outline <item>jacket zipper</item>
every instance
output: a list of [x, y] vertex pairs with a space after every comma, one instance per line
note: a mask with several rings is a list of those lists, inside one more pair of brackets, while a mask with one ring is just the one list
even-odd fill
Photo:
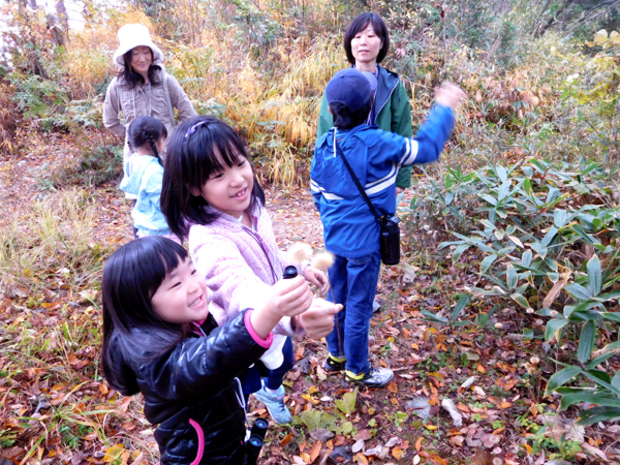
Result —
[[378, 118], [382, 110], [385, 106], [389, 100], [391, 100], [392, 95], [394, 91], [400, 82], [400, 77], [398, 77], [395, 85], [392, 89], [388, 97], [383, 104], [377, 113], [375, 119], [375, 123]]
[[[260, 239], [259, 236], [246, 226], [240, 223], [240, 224], [244, 231], [248, 233], [257, 243], [265, 255], [271, 271], [272, 273], [273, 282], [271, 285], [275, 284], [279, 279], [278, 275], [275, 270], [271, 260]], [[253, 223], [253, 219], [250, 214], [251, 219]]]

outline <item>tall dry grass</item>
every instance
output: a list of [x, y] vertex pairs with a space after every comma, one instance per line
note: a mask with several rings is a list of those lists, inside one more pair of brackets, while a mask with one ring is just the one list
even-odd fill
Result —
[[[77, 95], [91, 92], [116, 73], [110, 59], [118, 44], [116, 34], [122, 24], [137, 22], [149, 27], [155, 40], [165, 53], [165, 66], [178, 79], [200, 113], [214, 114], [233, 125], [248, 141], [264, 176], [273, 181], [287, 184], [307, 181], [307, 169], [316, 132], [320, 98], [326, 84], [335, 71], [347, 66], [339, 35], [310, 34], [308, 30], [327, 17], [332, 24], [340, 24], [340, 13], [327, 0], [308, 0], [305, 21], [293, 18], [286, 9], [267, 0], [252, 3], [247, 13], [279, 24], [278, 37], [271, 41], [250, 36], [250, 28], [260, 29], [260, 22], [244, 28], [235, 18], [242, 10], [217, 0], [200, 3], [183, 1], [171, 13], [168, 23], [153, 24], [145, 14], [133, 8], [117, 12], [73, 37], [68, 45], [68, 69]], [[518, 44], [518, 49], [527, 50], [514, 66], [504, 70], [492, 64], [488, 52], [463, 46], [447, 49], [441, 38], [429, 33], [419, 37], [421, 53], [398, 58], [392, 54], [387, 59], [389, 68], [402, 68], [410, 74], [402, 76], [410, 96], [415, 126], [424, 119], [433, 97], [433, 87], [446, 78], [462, 85], [471, 98], [462, 108], [457, 128], [460, 150], [470, 159], [477, 158], [486, 159], [503, 152], [511, 145], [527, 145], [552, 155], [553, 150], [548, 150], [536, 141], [546, 142], [538, 134], [550, 126], [560, 153], [575, 152], [555, 121], [558, 116], [558, 95], [568, 73], [582, 72], [579, 61], [570, 58], [579, 51], [550, 33], [541, 39]], [[564, 127], [568, 127], [570, 108], [562, 113]], [[170, 38], [170, 23], [176, 21], [177, 36]]]
[[51, 194], [43, 200], [33, 202], [27, 215], [28, 221], [18, 220], [0, 233], [0, 294], [15, 294], [18, 298], [41, 286], [46, 287], [55, 282], [60, 282], [66, 285], [68, 289], [79, 290], [96, 281], [101, 270], [104, 252], [98, 244], [94, 243], [92, 234], [96, 223], [96, 204], [89, 193], [80, 189], [68, 189]]
[[[245, 47], [244, 31], [233, 23], [223, 27], [219, 22], [231, 11], [224, 9], [217, 14], [204, 8], [193, 10], [193, 20], [202, 24], [199, 33], [193, 33], [191, 41], [169, 40], [157, 35], [158, 29], [142, 12], [130, 8], [125, 11], [117, 11], [104, 22], [93, 24], [83, 31], [73, 34], [67, 46], [67, 69], [73, 96], [81, 98], [91, 95], [116, 73], [111, 57], [118, 44], [116, 34], [120, 26], [129, 23], [141, 23], [150, 28], [154, 40], [164, 51], [166, 68], [179, 80], [200, 113], [214, 113], [234, 126], [249, 142], [257, 160], [265, 169], [263, 174], [270, 180], [287, 184], [303, 182], [304, 171], [308, 163], [308, 150], [315, 138], [320, 98], [325, 85], [336, 70], [346, 66], [343, 53], [333, 38], [299, 39], [295, 40], [282, 38], [273, 45], [260, 48], [260, 54]], [[328, 14], [329, 2], [317, 0], [307, 7], [314, 14]], [[189, 3], [176, 11], [179, 21], [189, 21]], [[283, 13], [275, 8], [271, 20], [284, 21]], [[285, 28], [299, 28], [301, 24], [283, 23]]]

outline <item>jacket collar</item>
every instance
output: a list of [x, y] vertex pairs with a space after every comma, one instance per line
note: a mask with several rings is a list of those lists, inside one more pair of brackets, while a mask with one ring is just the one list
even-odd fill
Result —
[[[205, 210], [210, 213], [217, 213], [219, 216], [213, 224], [226, 225], [236, 227], [243, 229], [243, 225], [239, 221], [238, 219], [231, 215], [222, 212], [210, 206], [205, 206]], [[250, 217], [253, 224], [257, 224], [258, 218], [260, 215], [260, 211], [261, 207], [257, 204], [254, 209], [250, 213]]]
[[350, 129], [338, 129], [334, 126], [328, 131], [327, 136], [324, 141], [324, 144], [328, 143], [332, 148], [334, 156], [336, 156], [336, 139], [341, 147], [344, 143], [348, 139], [359, 132], [364, 131], [368, 129], [378, 129], [377, 125], [370, 126], [366, 124], [362, 124]]
[[378, 74], [377, 78], [378, 84], [375, 100], [376, 117], [378, 117], [381, 111], [401, 80], [396, 73], [391, 72], [380, 66], [378, 66]]

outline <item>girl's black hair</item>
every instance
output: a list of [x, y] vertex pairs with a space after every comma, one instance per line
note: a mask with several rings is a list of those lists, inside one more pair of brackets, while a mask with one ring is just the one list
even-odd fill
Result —
[[155, 118], [146, 116], [136, 118], [136, 119], [131, 122], [127, 131], [129, 146], [134, 151], [148, 143], [152, 153], [161, 163], [161, 160], [155, 143], [163, 137], [167, 137], [167, 130], [164, 124]]
[[[145, 80], [142, 74], [134, 71], [131, 66], [132, 53], [133, 49], [131, 49], [123, 55], [125, 65], [119, 72], [119, 76], [123, 77], [129, 88], [133, 89], [138, 84], [144, 84]], [[153, 86], [161, 84], [158, 76], [157, 75], [157, 71], [162, 69], [158, 65], [150, 64], [148, 71], [148, 76], [150, 84]], [[151, 49], [151, 62], [153, 59], [153, 53]]]
[[356, 112], [352, 112], [346, 105], [336, 102], [329, 105], [332, 113], [335, 127], [339, 129], [351, 129], [367, 122], [369, 113], [370, 113], [372, 106], [372, 101], [370, 98], [367, 104]]
[[164, 321], [153, 310], [151, 299], [168, 274], [189, 257], [188, 253], [182, 246], [169, 239], [159, 236], [149, 236], [131, 241], [114, 252], [105, 264], [102, 283], [103, 317], [103, 336], [102, 359], [104, 375], [111, 386], [123, 393], [138, 392], [133, 377], [128, 380], [125, 376], [125, 363], [119, 363], [119, 358], [126, 361], [144, 362], [160, 356], [174, 347], [184, 338], [188, 331], [186, 327]]
[[[161, 197], [161, 209], [165, 216], [171, 231], [182, 240], [188, 235], [190, 223], [208, 225], [219, 217], [218, 213], [208, 212], [205, 208], [208, 204], [201, 195], [195, 196], [191, 191], [200, 191], [212, 174], [222, 171], [225, 165], [231, 167], [237, 163], [240, 157], [249, 158], [244, 141], [230, 126], [215, 117], [207, 116], [199, 116], [178, 125], [169, 144], [163, 178]], [[256, 206], [265, 204], [265, 196], [263, 190], [255, 176], [248, 210], [252, 211]]]
[[345, 32], [344, 39], [344, 48], [349, 62], [353, 65], [355, 64], [355, 58], [352, 53], [351, 42], [357, 33], [364, 30], [370, 23], [375, 33], [383, 42], [382, 48], [380, 50], [376, 60], [377, 63], [381, 63], [386, 56], [389, 49], [390, 42], [389, 37], [389, 30], [381, 17], [377, 13], [367, 12], [359, 15], [349, 24]]

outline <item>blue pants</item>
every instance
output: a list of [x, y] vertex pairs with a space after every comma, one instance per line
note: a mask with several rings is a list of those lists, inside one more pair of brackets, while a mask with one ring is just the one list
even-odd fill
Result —
[[340, 358], [346, 357], [345, 369], [356, 374], [367, 373], [370, 369], [369, 358], [369, 338], [370, 320], [373, 313], [373, 301], [376, 294], [381, 262], [380, 251], [358, 258], [348, 258], [336, 256], [333, 266], [329, 270], [329, 278], [333, 293], [328, 291], [328, 301], [343, 304], [344, 308], [336, 316], [334, 330], [326, 338], [329, 352], [333, 356]]
[[261, 389], [261, 378], [264, 378], [266, 387], [276, 390], [281, 386], [285, 375], [294, 365], [294, 354], [292, 341], [291, 337], [287, 337], [282, 349], [284, 359], [281, 366], [273, 370], [267, 369], [260, 360], [240, 375], [238, 377], [241, 383], [244, 396], [247, 405], [249, 395]]

